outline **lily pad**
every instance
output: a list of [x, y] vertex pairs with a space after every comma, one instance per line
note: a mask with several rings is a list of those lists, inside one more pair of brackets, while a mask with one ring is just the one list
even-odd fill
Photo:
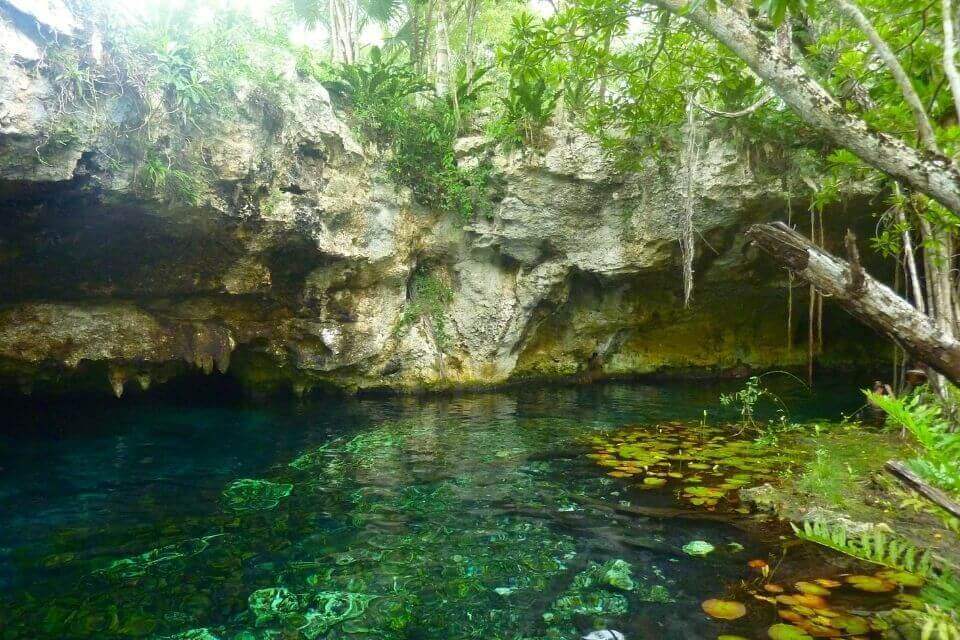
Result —
[[809, 582], [801, 581], [794, 584], [797, 590], [804, 594], [820, 596], [827, 596], [832, 595], [828, 588]]
[[835, 588], [842, 586], [842, 583], [836, 580], [820, 578], [813, 581], [819, 585], [830, 589]]
[[644, 485], [652, 487], [659, 487], [663, 486], [667, 483], [667, 479], [656, 477], [649, 477], [644, 478], [643, 483]]
[[884, 580], [906, 587], [922, 587], [925, 581], [922, 576], [904, 571], [888, 570], [877, 572], [876, 576]]
[[812, 637], [799, 627], [792, 625], [782, 623], [771, 626], [768, 630], [768, 635], [771, 640], [812, 640]]
[[708, 599], [702, 603], [701, 607], [707, 614], [714, 618], [725, 620], [736, 620], [746, 615], [746, 608], [742, 603], [734, 601], [714, 599]]
[[872, 593], [883, 593], [892, 591], [896, 589], [896, 583], [874, 576], [856, 575], [846, 577], [846, 582], [853, 587], [859, 590]]

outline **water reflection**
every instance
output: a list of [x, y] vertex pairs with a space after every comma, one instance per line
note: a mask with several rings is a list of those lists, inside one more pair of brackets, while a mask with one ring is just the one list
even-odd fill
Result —
[[[623, 425], [699, 416], [704, 406], [716, 406], [717, 389], [706, 385], [601, 385], [593, 387], [527, 388], [498, 393], [431, 398], [322, 399], [283, 406], [193, 406], [180, 403], [130, 403], [88, 407], [78, 415], [46, 409], [52, 424], [24, 434], [25, 418], [4, 433], [0, 483], [0, 541], [5, 558], [3, 610], [10, 613], [2, 638], [216, 637], [224, 639], [350, 637], [417, 638], [573, 638], [592, 629], [613, 626], [631, 637], [710, 638], [730, 630], [746, 633], [770, 622], [771, 612], [755, 611], [741, 622], [719, 624], [703, 615], [699, 603], [744, 578], [746, 558], [774, 551], [748, 527], [706, 517], [637, 516], [621, 509], [677, 502], [669, 492], [636, 492], [586, 459], [592, 437]], [[718, 551], [693, 560], [680, 549], [691, 540], [708, 540]], [[798, 408], [809, 413], [833, 412], [842, 395], [832, 393], [827, 402]], [[629, 574], [629, 590], [605, 578], [614, 563]], [[855, 390], [850, 389], [844, 409], [856, 406]]]

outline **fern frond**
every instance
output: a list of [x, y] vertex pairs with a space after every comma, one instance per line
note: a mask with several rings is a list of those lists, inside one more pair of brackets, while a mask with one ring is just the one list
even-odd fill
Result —
[[881, 530], [875, 530], [852, 537], [842, 525], [831, 526], [821, 520], [804, 521], [802, 528], [790, 524], [798, 538], [810, 541], [862, 560], [894, 569], [917, 574], [929, 578], [938, 578], [937, 573], [934, 568], [932, 558], [928, 552], [919, 550], [908, 542], [902, 539], [889, 537]]

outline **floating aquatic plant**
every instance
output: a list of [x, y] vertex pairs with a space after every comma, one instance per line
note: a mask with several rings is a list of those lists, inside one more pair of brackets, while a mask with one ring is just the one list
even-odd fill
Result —
[[746, 608], [742, 603], [734, 601], [715, 599], [708, 599], [701, 604], [702, 609], [710, 616], [717, 619], [728, 620], [736, 620], [746, 615]]

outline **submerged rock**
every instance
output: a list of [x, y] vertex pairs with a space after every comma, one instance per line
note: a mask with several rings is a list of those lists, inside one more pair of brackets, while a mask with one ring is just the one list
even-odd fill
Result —
[[582, 636], [582, 640], [625, 640], [625, 636], [621, 632], [614, 630], [600, 630], [598, 631], [594, 631], [589, 634]]

